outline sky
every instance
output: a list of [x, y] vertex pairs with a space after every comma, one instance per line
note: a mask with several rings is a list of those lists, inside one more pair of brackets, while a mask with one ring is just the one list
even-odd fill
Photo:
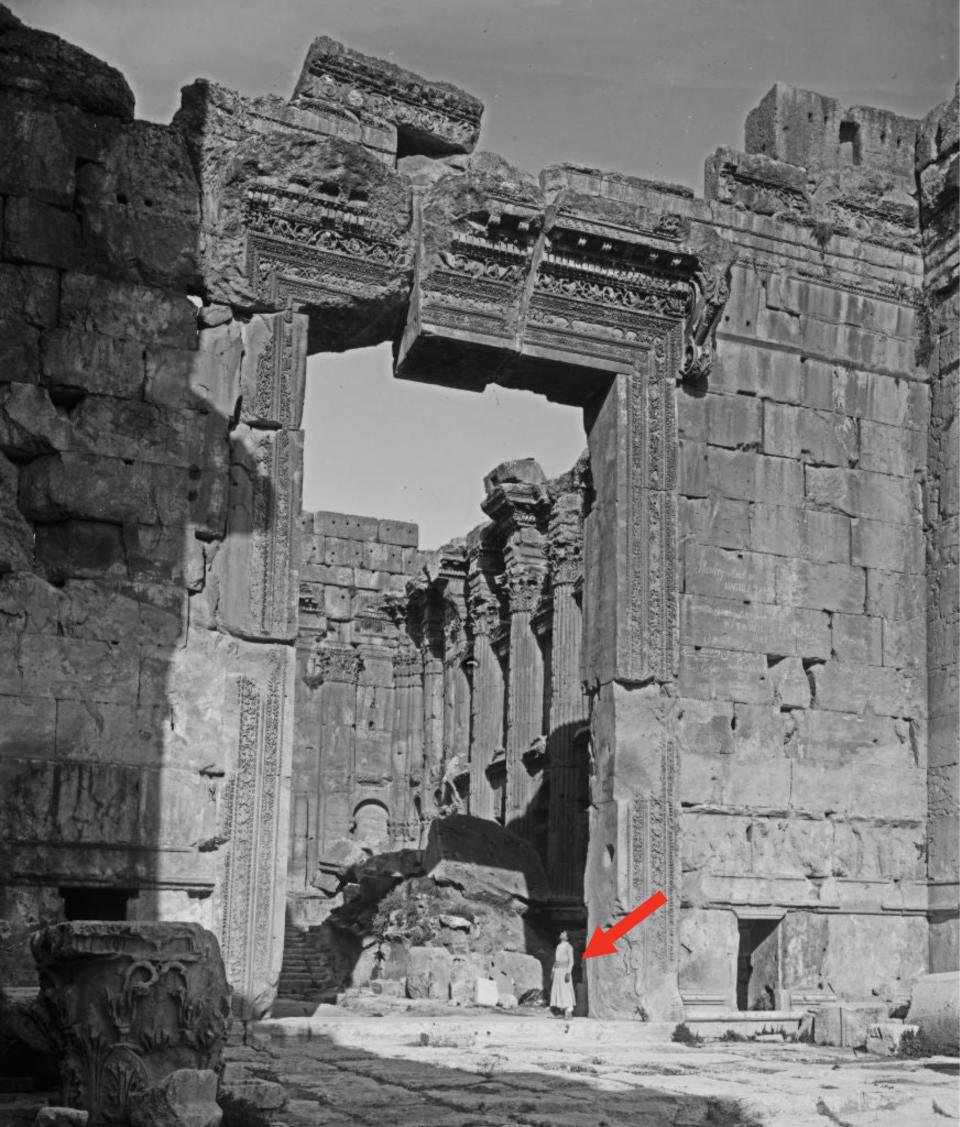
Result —
[[[743, 147], [743, 119], [776, 80], [821, 92], [849, 105], [875, 105], [918, 118], [950, 95], [958, 73], [956, 0], [271, 0], [4, 0], [25, 23], [57, 33], [121, 69], [135, 93], [138, 117], [168, 122], [179, 104], [179, 88], [203, 76], [250, 95], [291, 93], [310, 40], [321, 33], [435, 79], [450, 81], [480, 97], [485, 107], [480, 146], [530, 170], [565, 161], [688, 185], [701, 194], [703, 160], [719, 146]], [[504, 459], [534, 455], [551, 477], [569, 468], [586, 445], [579, 413], [524, 393], [492, 389], [480, 396], [392, 380], [388, 347], [310, 359], [307, 384], [304, 506], [417, 521], [422, 545], [434, 548], [481, 521], [482, 476]]]

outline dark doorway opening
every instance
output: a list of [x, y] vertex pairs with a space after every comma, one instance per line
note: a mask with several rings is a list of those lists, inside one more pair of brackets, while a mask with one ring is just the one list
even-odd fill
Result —
[[780, 966], [779, 919], [748, 918], [739, 920], [739, 942], [737, 972], [737, 1009], [744, 1011], [771, 1010], [775, 1008], [777, 995], [780, 988]]
[[98, 887], [63, 887], [58, 890], [64, 902], [64, 919], [70, 921], [90, 920], [107, 921], [126, 921], [129, 900], [139, 895], [136, 889], [114, 889]]

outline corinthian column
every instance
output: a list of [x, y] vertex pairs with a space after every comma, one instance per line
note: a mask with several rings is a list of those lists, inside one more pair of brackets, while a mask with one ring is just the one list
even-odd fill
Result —
[[547, 860], [553, 890], [561, 896], [582, 898], [586, 841], [584, 824], [585, 812], [580, 809], [579, 774], [587, 768], [575, 760], [574, 735], [586, 722], [586, 708], [581, 686], [580, 661], [582, 628], [580, 609], [574, 593], [576, 584], [582, 573], [580, 515], [581, 497], [578, 491], [562, 495], [556, 500], [549, 524], [548, 539], [553, 610], [553, 636], [550, 677], [550, 733], [547, 746], [550, 777]]
[[547, 505], [542, 469], [533, 461], [499, 467], [486, 480], [488, 495], [481, 507], [495, 522], [504, 539], [504, 574], [502, 582], [507, 598], [510, 620], [506, 723], [507, 792], [505, 825], [527, 839], [532, 839], [532, 804], [541, 781], [529, 772], [523, 759], [544, 733], [544, 669], [542, 652], [532, 627], [532, 618], [541, 598], [546, 572], [543, 536], [536, 524]]
[[472, 643], [471, 743], [470, 758], [470, 813], [482, 818], [495, 819], [499, 814], [497, 793], [492, 787], [485, 771], [504, 742], [504, 698], [505, 688], [502, 668], [493, 648], [491, 635], [500, 623], [500, 603], [493, 587], [494, 578], [489, 569], [491, 554], [480, 549], [470, 556], [468, 585], [468, 619]]

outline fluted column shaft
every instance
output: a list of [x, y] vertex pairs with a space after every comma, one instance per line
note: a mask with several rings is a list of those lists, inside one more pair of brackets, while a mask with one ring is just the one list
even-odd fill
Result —
[[574, 735], [584, 722], [585, 712], [580, 679], [581, 612], [574, 596], [573, 575], [561, 582], [555, 577], [553, 589], [553, 643], [552, 647], [550, 736], [548, 744], [550, 784], [548, 828], [548, 866], [554, 891], [563, 896], [582, 896], [582, 859], [578, 853], [583, 847], [582, 812], [579, 808], [579, 775], [583, 767], [574, 760]]

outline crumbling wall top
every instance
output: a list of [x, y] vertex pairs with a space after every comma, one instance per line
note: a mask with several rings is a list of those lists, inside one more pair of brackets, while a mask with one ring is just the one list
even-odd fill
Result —
[[862, 165], [885, 171], [912, 183], [915, 141], [920, 123], [885, 110], [860, 106], [844, 109], [837, 99], [777, 82], [745, 120], [745, 146], [747, 154], [763, 154], [773, 159], [804, 167], [812, 171], [843, 168]]
[[7, 8], [0, 4], [0, 86], [70, 104], [92, 113], [132, 120], [134, 113], [134, 95], [120, 72], [83, 50], [50, 33], [27, 27]]

